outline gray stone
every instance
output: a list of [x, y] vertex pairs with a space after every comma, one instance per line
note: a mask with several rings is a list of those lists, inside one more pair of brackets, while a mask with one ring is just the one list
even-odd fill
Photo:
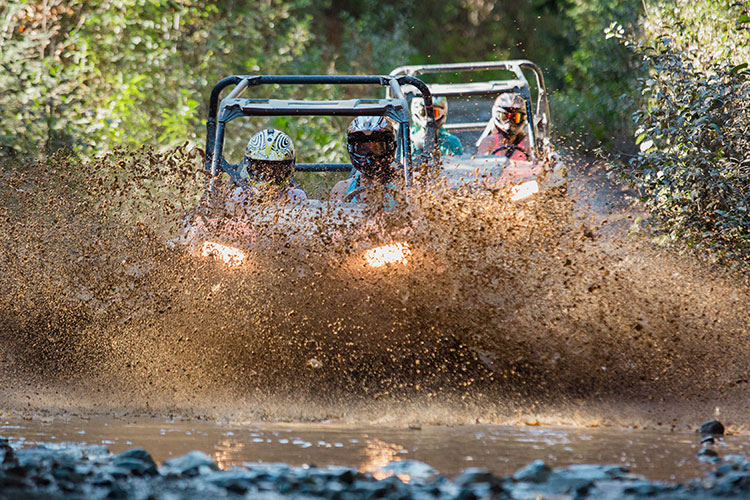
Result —
[[214, 485], [234, 493], [244, 494], [253, 487], [252, 477], [245, 471], [220, 471], [213, 474], [209, 477], [206, 480]]
[[736, 469], [736, 465], [731, 463], [724, 463], [718, 467], [714, 473], [715, 477], [721, 477]]
[[653, 496], [664, 493], [666, 489], [664, 486], [657, 483], [653, 483], [645, 480], [641, 480], [627, 486], [623, 490], [624, 494], [643, 496]]
[[396, 475], [404, 474], [408, 476], [413, 480], [426, 480], [435, 476], [439, 473], [433, 468], [427, 464], [414, 460], [404, 460], [402, 461], [393, 461], [382, 468], [387, 472], [390, 472]]
[[708, 434], [723, 435], [725, 431], [724, 425], [720, 422], [716, 420], [712, 420], [703, 423], [699, 428], [699, 432], [703, 434]]
[[736, 471], [731, 471], [726, 474], [720, 481], [730, 484], [739, 491], [750, 491], [750, 475], [744, 472]]
[[7, 439], [3, 437], [0, 437], [0, 464], [6, 464], [15, 463], [15, 456], [13, 448], [10, 445]]
[[112, 458], [112, 464], [120, 468], [128, 470], [135, 476], [152, 475], [158, 474], [156, 464], [148, 452], [140, 448], [136, 448], [124, 452]]
[[715, 439], [711, 436], [710, 435], [703, 437], [700, 441], [701, 444], [713, 444], [715, 443]]
[[718, 457], [718, 453], [714, 450], [709, 448], [703, 448], [696, 454], [700, 457]]
[[340, 483], [350, 485], [348, 484], [352, 484], [355, 479], [358, 478], [359, 474], [351, 468], [345, 467], [332, 467], [327, 470], [322, 472], [326, 479], [331, 479]]
[[463, 487], [467, 485], [482, 483], [498, 484], [500, 483], [499, 479], [487, 470], [480, 468], [467, 468], [453, 480], [458, 487]]
[[515, 472], [512, 476], [513, 481], [524, 482], [543, 483], [550, 477], [551, 470], [545, 462], [541, 460], [537, 460]]
[[629, 469], [625, 467], [621, 466], [590, 464], [582, 464], [578, 465], [572, 465], [558, 471], [561, 474], [568, 476], [594, 481], [598, 480], [615, 479], [621, 479], [630, 478]]
[[218, 469], [214, 461], [202, 452], [198, 451], [193, 451], [183, 456], [165, 461], [159, 471], [163, 475], [187, 476], [191, 477], [201, 474], [204, 470], [209, 471]]

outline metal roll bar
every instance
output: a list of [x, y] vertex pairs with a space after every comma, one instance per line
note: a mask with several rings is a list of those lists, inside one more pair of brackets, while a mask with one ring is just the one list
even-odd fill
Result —
[[[210, 170], [212, 181], [217, 176], [219, 168], [225, 164], [223, 157], [224, 130], [227, 123], [238, 116], [285, 116], [316, 115], [351, 116], [374, 115], [390, 116], [400, 122], [398, 141], [402, 146], [405, 182], [410, 183], [411, 157], [408, 118], [408, 108], [400, 85], [411, 85], [419, 91], [424, 100], [430, 121], [428, 125], [428, 145], [433, 150], [437, 145], [437, 129], [435, 125], [432, 98], [429, 87], [419, 79], [411, 75], [394, 76], [376, 75], [234, 75], [220, 80], [211, 90], [206, 128], [206, 168]], [[239, 99], [240, 94], [247, 88], [266, 84], [313, 84], [378, 85], [387, 87], [396, 98], [388, 100], [366, 99], [341, 101], [301, 101], [262, 99]], [[339, 171], [351, 168], [350, 164], [329, 164], [320, 164], [319, 170], [311, 164], [299, 164], [303, 169], [309, 171]], [[221, 91], [232, 85], [237, 85], [230, 94], [218, 104]]]
[[[429, 73], [439, 73], [469, 71], [504, 70], [512, 72], [518, 80], [526, 80], [522, 70], [530, 70], [534, 75], [536, 80], [537, 96], [535, 107], [537, 114], [532, 114], [529, 102], [529, 115], [535, 118], [534, 128], [539, 127], [539, 135], [546, 140], [549, 140], [550, 128], [550, 116], [547, 92], [542, 71], [539, 66], [529, 60], [521, 59], [501, 61], [483, 61], [473, 62], [400, 66], [391, 71], [390, 75], [395, 76], [403, 75], [414, 76]], [[435, 90], [434, 95], [443, 95], [447, 93]], [[480, 92], [471, 92], [467, 88], [466, 95]], [[441, 83], [435, 86], [440, 87]], [[466, 86], [471, 87], [472, 83]]]

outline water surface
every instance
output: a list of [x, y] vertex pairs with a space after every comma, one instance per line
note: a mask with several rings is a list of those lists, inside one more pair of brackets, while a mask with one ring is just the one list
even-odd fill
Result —
[[[1, 419], [0, 435], [8, 437], [15, 446], [30, 446], [46, 442], [81, 442], [106, 445], [114, 454], [135, 447], [145, 447], [159, 463], [192, 450], [200, 450], [214, 458], [222, 469], [249, 462], [283, 462], [293, 465], [345, 465], [378, 475], [382, 466], [392, 461], [415, 460], [427, 463], [442, 473], [452, 477], [467, 467], [483, 467], [499, 475], [509, 474], [533, 460], [542, 459], [554, 467], [586, 463], [616, 464], [626, 466], [633, 472], [655, 480], [684, 481], [705, 475], [713, 466], [699, 461], [700, 437], [697, 433], [613, 428], [591, 428], [484, 425], [401, 427], [381, 427], [335, 423], [234, 425], [211, 422], [144, 419], [121, 420], [97, 417], [88, 419], [66, 418], [47, 418], [27, 420]], [[732, 454], [745, 455], [750, 443], [744, 434], [719, 439], [713, 448], [721, 455]]]

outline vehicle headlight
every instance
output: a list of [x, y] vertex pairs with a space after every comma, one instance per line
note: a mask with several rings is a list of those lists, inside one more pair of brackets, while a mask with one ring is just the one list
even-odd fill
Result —
[[514, 186], [511, 191], [511, 201], [519, 201], [526, 198], [530, 197], [539, 192], [539, 184], [535, 179], [530, 181], [526, 181]]
[[212, 256], [221, 260], [229, 266], [238, 266], [244, 261], [246, 254], [241, 250], [237, 248], [210, 241], [205, 241], [202, 246], [201, 251], [201, 256], [207, 257]]
[[381, 267], [390, 264], [407, 264], [408, 258], [411, 254], [408, 243], [404, 242], [396, 242], [372, 248], [365, 252], [364, 257], [368, 265], [372, 267]]

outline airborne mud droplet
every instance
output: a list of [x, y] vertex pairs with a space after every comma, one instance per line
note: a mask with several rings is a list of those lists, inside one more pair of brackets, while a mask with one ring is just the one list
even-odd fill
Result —
[[[4, 168], [0, 188], [0, 325], [0, 371], [9, 407], [23, 408], [34, 393], [33, 407], [138, 413], [163, 412], [224, 418], [308, 419], [312, 418], [393, 419], [403, 422], [550, 421], [651, 422], [665, 414], [688, 418], [722, 402], [723, 420], [740, 422], [748, 400], [746, 377], [750, 356], [748, 287], [684, 258], [660, 254], [644, 245], [599, 236], [594, 227], [574, 217], [572, 201], [563, 193], [541, 193], [533, 203], [512, 204], [502, 192], [453, 191], [437, 184], [429, 191], [414, 191], [393, 210], [340, 211], [324, 204], [280, 207], [270, 199], [240, 209], [249, 213], [246, 221], [200, 202], [204, 183], [200, 154], [180, 148], [162, 155], [146, 149], [120, 150], [87, 164], [60, 155], [24, 168]], [[175, 240], [186, 216], [216, 221], [214, 231], [228, 245], [240, 245], [248, 258], [231, 267], [212, 257], [195, 256]], [[365, 251], [394, 243], [406, 260], [376, 267], [366, 264]]]

